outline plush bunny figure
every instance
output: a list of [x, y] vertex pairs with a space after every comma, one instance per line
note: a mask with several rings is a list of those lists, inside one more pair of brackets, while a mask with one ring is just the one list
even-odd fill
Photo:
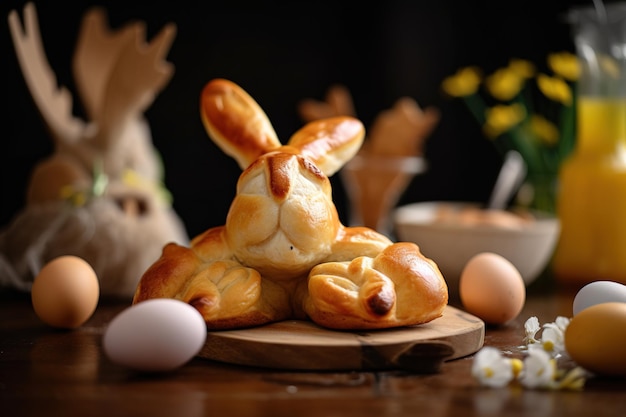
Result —
[[353, 117], [342, 116], [310, 122], [295, 133], [284, 146], [280, 143], [266, 115], [255, 101], [239, 86], [225, 79], [214, 79], [206, 85], [201, 94], [201, 115], [208, 134], [224, 152], [236, 159], [243, 171], [238, 181], [236, 193], [223, 226], [212, 228], [194, 238], [189, 247], [173, 243], [166, 245], [160, 258], [142, 275], [133, 303], [160, 297], [180, 299], [192, 305], [204, 316], [208, 329], [223, 329], [247, 327], [293, 318], [309, 319], [321, 326], [338, 329], [365, 329], [386, 328], [424, 323], [440, 317], [448, 299], [447, 285], [436, 264], [421, 254], [416, 244], [404, 242], [393, 243], [383, 235], [367, 227], [346, 227], [340, 222], [333, 201], [329, 178], [359, 151], [365, 133], [362, 123]]
[[17, 12], [9, 14], [9, 24], [17, 55], [27, 84], [50, 132], [55, 145], [53, 153], [37, 164], [32, 173], [26, 194], [26, 205], [7, 228], [0, 233], [0, 283], [28, 291], [42, 266], [53, 258], [63, 255], [80, 256], [92, 265], [100, 281], [100, 294], [131, 298], [141, 275], [159, 256], [163, 245], [169, 242], [188, 243], [188, 238], [183, 224], [174, 211], [162, 182], [161, 161], [152, 143], [148, 124], [143, 115], [156, 93], [166, 85], [174, 69], [162, 59], [176, 32], [173, 25], [166, 26], [151, 44], [143, 43], [140, 37], [144, 34], [141, 23], [130, 24], [113, 33], [107, 29], [102, 8], [93, 9], [85, 15], [73, 62], [76, 81], [89, 121], [72, 116], [71, 94], [64, 87], [57, 87], [54, 75], [45, 59], [34, 4], [28, 3], [24, 9], [25, 26], [21, 26]]

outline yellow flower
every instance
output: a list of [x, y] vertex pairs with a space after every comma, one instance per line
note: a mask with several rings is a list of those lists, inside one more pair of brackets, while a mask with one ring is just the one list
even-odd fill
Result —
[[501, 101], [508, 101], [515, 97], [520, 91], [524, 83], [524, 78], [514, 69], [510, 67], [506, 67], [497, 70], [485, 79], [485, 85], [492, 96]]
[[453, 97], [464, 97], [475, 93], [480, 85], [482, 77], [480, 70], [475, 67], [466, 67], [458, 70], [455, 74], [444, 79], [442, 86], [443, 90], [449, 95]]
[[536, 71], [534, 65], [529, 61], [521, 59], [511, 59], [509, 63], [509, 68], [516, 73], [521, 77], [526, 79], [530, 78], [534, 76]]
[[569, 81], [574, 81], [578, 79], [580, 75], [580, 65], [577, 56], [568, 52], [561, 52], [559, 53], [553, 53], [548, 55], [547, 61], [550, 68], [555, 74]]
[[[483, 136], [493, 141], [500, 151], [512, 149], [519, 151], [527, 165], [529, 174], [526, 179], [534, 192], [532, 197], [523, 204], [542, 211], [555, 212], [553, 190], [533, 183], [537, 179], [556, 175], [564, 158], [572, 151], [575, 143], [575, 109], [573, 105], [576, 99], [575, 81], [580, 77], [582, 68], [580, 58], [573, 53], [557, 51], [547, 55], [545, 65], [549, 71], [542, 73], [533, 62], [512, 56], [506, 65], [480, 78], [480, 68], [466, 67], [444, 80], [441, 87], [451, 97], [462, 98], [466, 106], [482, 128]], [[611, 74], [615, 72], [615, 62], [606, 57], [597, 56], [600, 70]], [[522, 203], [520, 190], [516, 203]]]
[[536, 114], [531, 116], [530, 121], [530, 129], [540, 140], [549, 145], [556, 145], [558, 142], [560, 134], [558, 128], [550, 121], [544, 117]]
[[497, 105], [491, 108], [486, 111], [486, 121], [483, 127], [485, 134], [492, 139], [497, 137], [519, 123], [524, 119], [526, 113], [524, 108], [520, 103], [515, 103], [511, 105]]
[[557, 101], [567, 106], [571, 105], [573, 100], [571, 90], [568, 84], [564, 80], [563, 78], [557, 77], [552, 77], [545, 74], [539, 74], [537, 78], [537, 84], [542, 93], [547, 97], [555, 101]]

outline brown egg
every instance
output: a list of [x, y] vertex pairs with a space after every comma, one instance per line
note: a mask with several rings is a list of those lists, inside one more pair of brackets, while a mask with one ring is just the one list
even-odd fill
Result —
[[52, 260], [44, 266], [34, 280], [31, 292], [32, 305], [37, 316], [44, 322], [55, 327], [71, 329], [77, 328], [87, 321], [95, 311], [99, 298], [99, 283], [96, 274], [91, 265], [81, 258], [74, 256], [62, 256]]
[[470, 313], [475, 315], [490, 324], [503, 324], [517, 317], [520, 313], [525, 303], [526, 291], [525, 284], [521, 275], [514, 265], [504, 257], [495, 253], [485, 252], [476, 255], [468, 261], [462, 272], [459, 283], [459, 295], [464, 308]]
[[624, 355], [624, 347], [626, 343], [626, 303], [620, 302], [606, 302], [589, 306], [574, 315], [564, 333], [564, 341], [566, 350], [572, 359], [580, 366], [594, 373], [605, 375], [626, 377], [626, 355]]

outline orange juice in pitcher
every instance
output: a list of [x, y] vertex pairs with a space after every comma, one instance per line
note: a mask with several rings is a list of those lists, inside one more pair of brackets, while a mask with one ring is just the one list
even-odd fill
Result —
[[618, 281], [626, 284], [626, 100], [589, 98], [581, 97], [578, 101], [578, 123], [577, 148], [570, 158], [561, 166], [557, 211], [561, 224], [561, 234], [553, 262], [553, 270], [558, 279], [580, 284], [601, 279]]
[[587, 8], [573, 10], [575, 41], [581, 65], [581, 76], [578, 83], [577, 114], [577, 140], [575, 150], [562, 165], [559, 174], [559, 189], [557, 199], [557, 213], [561, 222], [561, 234], [552, 263], [553, 271], [558, 281], [579, 286], [595, 280], [611, 280], [626, 284], [626, 2], [606, 5], [606, 10]]

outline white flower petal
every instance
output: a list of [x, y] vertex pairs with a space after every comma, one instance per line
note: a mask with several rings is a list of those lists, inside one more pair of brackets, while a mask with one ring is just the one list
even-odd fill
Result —
[[542, 334], [542, 345], [544, 346], [544, 350], [548, 351], [553, 356], [559, 355], [565, 351], [564, 338], [564, 332], [560, 328], [556, 327], [549, 327], [545, 328]]
[[526, 320], [524, 325], [525, 333], [524, 343], [529, 344], [536, 343], [537, 341], [535, 338], [536, 334], [540, 329], [538, 318], [533, 316]]
[[502, 387], [507, 385], [513, 378], [513, 372], [510, 360], [504, 357], [498, 349], [491, 347], [484, 347], [475, 355], [472, 367], [472, 375], [481, 382], [481, 384], [493, 387]]
[[556, 319], [555, 324], [563, 333], [565, 331], [570, 322], [570, 319], [562, 316], [558, 316]]
[[555, 367], [551, 357], [548, 353], [541, 349], [531, 349], [524, 361], [524, 367], [520, 376], [520, 381], [526, 388], [546, 388], [553, 385], [555, 374]]

